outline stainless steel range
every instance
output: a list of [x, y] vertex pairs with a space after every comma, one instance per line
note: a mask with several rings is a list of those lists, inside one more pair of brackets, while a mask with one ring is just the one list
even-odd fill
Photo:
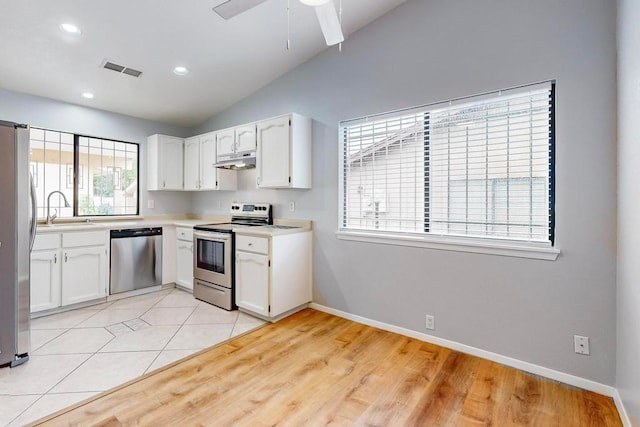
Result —
[[231, 222], [222, 224], [215, 224], [199, 225], [194, 227], [194, 294], [196, 298], [228, 310], [237, 308], [235, 304], [235, 268], [234, 229], [244, 227], [267, 226], [273, 224], [272, 205], [263, 203], [233, 203], [231, 207]]

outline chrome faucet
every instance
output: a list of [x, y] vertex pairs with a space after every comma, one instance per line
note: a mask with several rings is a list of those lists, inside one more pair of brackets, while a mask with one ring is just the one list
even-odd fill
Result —
[[65, 195], [65, 194], [60, 191], [52, 191], [47, 197], [47, 212], [46, 223], [47, 225], [51, 225], [54, 219], [56, 219], [57, 215], [57, 209], [53, 209], [56, 211], [55, 212], [52, 216], [50, 213], [50, 199], [53, 194], [58, 193], [61, 195], [64, 201], [65, 205], [65, 207], [70, 207], [70, 205]]

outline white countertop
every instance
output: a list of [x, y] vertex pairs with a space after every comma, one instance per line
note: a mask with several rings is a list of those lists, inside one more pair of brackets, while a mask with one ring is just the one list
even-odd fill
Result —
[[[63, 221], [57, 222], [51, 225], [42, 224], [38, 224], [37, 229], [37, 233], [52, 233], [61, 232], [84, 231], [110, 230], [128, 228], [164, 227], [169, 226], [184, 227], [191, 228], [197, 225], [208, 224], [220, 224], [229, 222], [229, 217], [221, 216], [207, 217], [195, 219], [189, 218], [173, 218], [169, 217], [155, 218], [144, 218], [120, 221], [120, 220], [87, 222], [75, 222]], [[238, 234], [265, 236], [272, 236], [296, 233], [311, 230], [311, 221], [305, 220], [296, 220], [292, 219], [282, 220], [275, 219], [273, 224], [293, 226], [299, 228], [283, 229], [266, 228], [260, 227], [244, 228], [240, 228], [234, 231]]]
[[41, 224], [37, 224], [37, 233], [47, 233], [77, 231], [108, 230], [128, 228], [139, 228], [154, 227], [173, 226], [186, 227], [190, 228], [196, 225], [203, 224], [224, 223], [229, 221], [229, 217], [209, 217], [197, 219], [190, 219], [165, 217], [163, 218], [143, 218], [123, 221], [117, 220], [106, 221], [76, 222], [63, 221], [57, 222], [51, 225]]

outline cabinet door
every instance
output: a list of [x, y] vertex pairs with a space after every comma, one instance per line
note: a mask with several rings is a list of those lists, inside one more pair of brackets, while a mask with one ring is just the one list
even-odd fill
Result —
[[290, 186], [290, 120], [289, 116], [285, 116], [258, 123], [257, 128], [257, 139], [258, 143], [257, 154], [257, 184], [258, 188], [281, 188]]
[[177, 250], [176, 261], [177, 262], [176, 269], [177, 272], [176, 283], [191, 290], [193, 289], [193, 242], [177, 241], [176, 250]]
[[63, 258], [62, 269], [62, 305], [68, 305], [100, 298], [106, 296], [107, 263], [106, 250], [106, 246], [98, 246], [94, 247], [85, 247], [70, 249], [64, 249], [62, 254]]
[[161, 182], [161, 189], [166, 190], [183, 190], [183, 140], [179, 138], [161, 136], [161, 141], [159, 171], [159, 175], [162, 177]]
[[265, 255], [254, 254], [240, 251], [236, 251], [236, 304], [240, 307], [258, 314], [265, 316], [269, 316], [269, 304], [268, 257]]
[[216, 145], [215, 134], [211, 133], [211, 134], [202, 135], [200, 138], [200, 190], [212, 190], [216, 189], [216, 173], [217, 169], [213, 166], [216, 161]]
[[242, 126], [235, 129], [236, 153], [241, 153], [255, 151], [257, 142], [256, 137], [256, 124], [251, 124], [249, 125]]
[[184, 145], [184, 190], [198, 190], [200, 187], [200, 176], [199, 172], [200, 158], [200, 146], [199, 137], [186, 139]]
[[31, 253], [30, 288], [31, 296], [30, 294], [31, 313], [55, 308], [60, 307], [61, 297], [60, 281], [61, 277], [60, 264], [61, 266], [60, 254], [58, 250], [49, 250], [47, 251], [35, 251]]
[[216, 133], [216, 141], [217, 159], [221, 156], [232, 154], [235, 152], [235, 133], [234, 129], [226, 129]]

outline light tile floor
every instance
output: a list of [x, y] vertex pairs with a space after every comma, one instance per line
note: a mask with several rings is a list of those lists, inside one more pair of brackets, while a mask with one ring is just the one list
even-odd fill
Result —
[[177, 289], [173, 289], [127, 298], [90, 307], [34, 319], [31, 324], [31, 358], [26, 364], [13, 368], [0, 368], [0, 426], [21, 426], [187, 356], [207, 347], [261, 326], [263, 321], [237, 311], [229, 312], [195, 299], [191, 294]]

